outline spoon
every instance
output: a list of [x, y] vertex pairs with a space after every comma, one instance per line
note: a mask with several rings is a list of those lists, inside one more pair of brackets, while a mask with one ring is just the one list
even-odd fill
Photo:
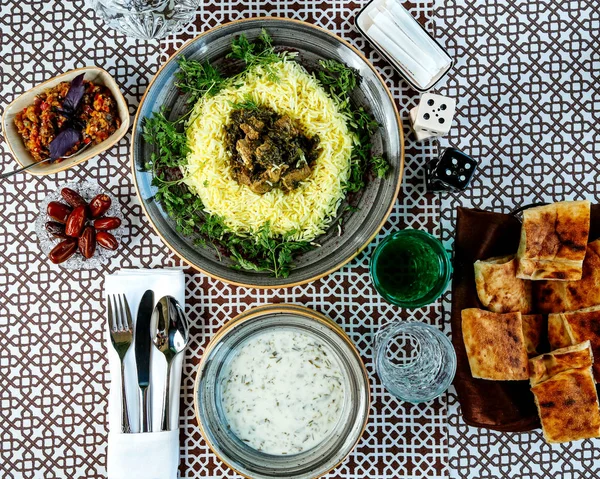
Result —
[[[0, 180], [14, 175], [33, 167], [34, 166], [38, 165], [52, 161], [58, 160], [54, 158], [49, 158], [32, 163], [16, 170], [0, 174]], [[67, 156], [63, 156], [57, 159], [67, 159], [72, 157], [80, 153], [84, 150], [91, 145], [91, 142], [86, 144], [81, 148], [72, 154]]]
[[163, 353], [167, 362], [167, 369], [164, 393], [162, 419], [161, 423], [162, 425], [161, 430], [166, 431], [170, 430], [170, 401], [171, 365], [176, 356], [185, 350], [188, 342], [189, 324], [184, 312], [177, 300], [170, 296], [165, 296], [160, 299], [155, 308], [154, 312], [157, 316], [157, 329], [153, 341], [158, 350]]

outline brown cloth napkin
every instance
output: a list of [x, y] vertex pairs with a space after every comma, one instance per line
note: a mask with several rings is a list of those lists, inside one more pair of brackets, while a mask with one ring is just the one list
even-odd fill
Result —
[[[457, 355], [457, 370], [454, 381], [465, 422], [470, 425], [507, 432], [518, 432], [531, 430], [540, 427], [537, 411], [528, 381], [493, 381], [477, 379], [472, 377], [463, 341], [461, 323], [461, 311], [467, 308], [476, 307], [483, 308], [478, 298], [475, 285], [473, 264], [476, 260], [516, 253], [520, 238], [521, 223], [515, 216], [465, 208], [458, 208], [457, 227], [455, 243], [454, 272], [452, 290], [453, 297], [451, 315], [452, 339]], [[591, 215], [590, 242], [600, 236], [600, 205], [591, 205]]]
[[452, 340], [457, 356], [457, 370], [454, 381], [465, 422], [469, 425], [502, 431], [514, 432], [527, 431], [540, 427], [537, 411], [528, 381], [492, 381], [472, 378], [462, 335], [461, 318], [461, 311], [466, 308], [477, 307], [482, 308], [477, 296], [473, 264], [476, 260], [517, 253], [520, 236], [521, 222], [513, 216], [458, 207], [457, 228], [455, 243], [454, 272], [452, 288], [452, 307], [451, 316]]

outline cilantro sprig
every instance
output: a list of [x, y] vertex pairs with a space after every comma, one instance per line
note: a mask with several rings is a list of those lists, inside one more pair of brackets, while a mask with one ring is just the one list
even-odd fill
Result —
[[239, 102], [230, 102], [232, 108], [236, 110], [241, 109], [252, 110], [256, 110], [260, 108], [260, 104], [249, 94], [244, 96], [243, 100]]
[[175, 85], [181, 92], [191, 94], [187, 102], [194, 105], [200, 97], [207, 96], [212, 96], [219, 92], [225, 85], [226, 79], [222, 77], [218, 70], [208, 62], [203, 63], [182, 57], [178, 60], [179, 70], [175, 75], [176, 79]]
[[271, 67], [273, 63], [281, 61], [286, 57], [285, 51], [280, 54], [276, 53], [272, 44], [272, 40], [266, 30], [262, 29], [258, 37], [254, 42], [250, 42], [245, 35], [241, 35], [233, 39], [231, 46], [232, 50], [227, 56], [227, 58], [240, 60], [245, 63], [246, 69], [261, 66], [264, 70], [269, 80], [277, 83], [280, 79]]
[[243, 60], [248, 68], [258, 65], [267, 65], [271, 63], [281, 61], [282, 57], [274, 51], [271, 38], [265, 29], [262, 29], [260, 34], [255, 42], [250, 42], [245, 35], [241, 35], [233, 39], [231, 46], [232, 50], [227, 56], [227, 58]]

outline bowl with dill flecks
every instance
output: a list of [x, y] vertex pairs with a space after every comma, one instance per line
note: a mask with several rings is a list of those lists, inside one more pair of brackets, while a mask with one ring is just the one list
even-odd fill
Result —
[[26, 171], [34, 175], [45, 175], [59, 172], [86, 161], [113, 146], [125, 135], [129, 126], [129, 113], [127, 105], [115, 81], [108, 72], [98, 67], [90, 66], [73, 70], [57, 76], [35, 87], [19, 96], [6, 107], [2, 120], [3, 134], [16, 161], [22, 166], [39, 163]]
[[250, 308], [231, 320], [217, 332], [205, 349], [197, 374], [194, 390], [194, 406], [200, 432], [209, 448], [227, 465], [245, 477], [256, 479], [310, 479], [322, 476], [339, 465], [356, 446], [366, 427], [370, 406], [370, 390], [368, 374], [356, 348], [350, 339], [333, 320], [302, 306], [287, 304], [279, 304]]
[[304, 22], [279, 18], [257, 18], [234, 22], [209, 31], [184, 45], [157, 73], [142, 100], [135, 119], [132, 140], [132, 171], [141, 203], [153, 227], [172, 250], [196, 269], [229, 283], [260, 288], [276, 288], [306, 283], [331, 273], [357, 256], [372, 240], [388, 218], [400, 188], [404, 153], [402, 126], [394, 101], [382, 78], [358, 50], [332, 33]]

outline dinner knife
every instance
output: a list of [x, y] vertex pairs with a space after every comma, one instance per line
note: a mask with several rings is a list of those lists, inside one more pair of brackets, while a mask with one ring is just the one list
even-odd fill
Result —
[[151, 431], [151, 419], [149, 416], [148, 391], [150, 379], [150, 370], [151, 338], [150, 326], [152, 315], [154, 308], [154, 295], [152, 290], [147, 290], [142, 297], [139, 305], [135, 327], [135, 355], [137, 371], [138, 383], [141, 393], [140, 418], [141, 432], [147, 432]]

